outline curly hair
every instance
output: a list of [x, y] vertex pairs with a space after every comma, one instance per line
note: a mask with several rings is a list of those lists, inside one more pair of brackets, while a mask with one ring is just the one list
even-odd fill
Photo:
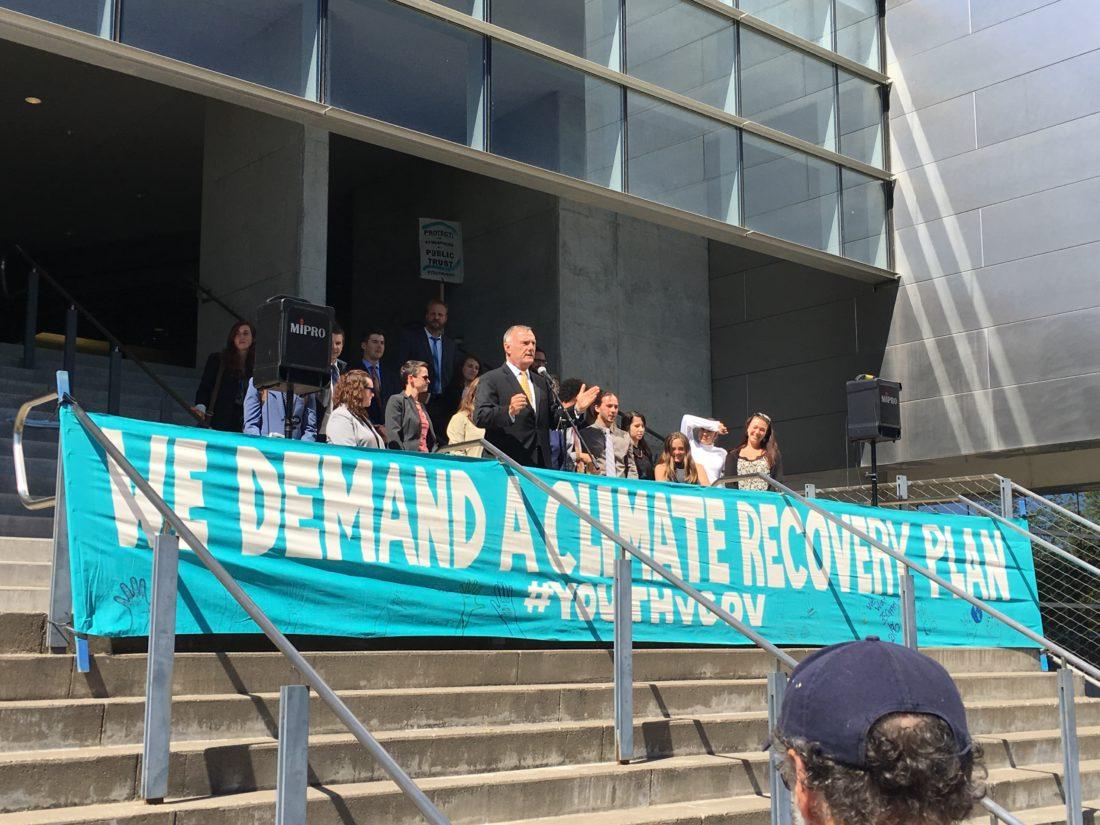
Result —
[[368, 381], [372, 380], [364, 370], [349, 370], [340, 377], [334, 389], [333, 396], [333, 407], [346, 406], [349, 412], [355, 417], [364, 422], [368, 421], [368, 407], [363, 401], [363, 397]]
[[[941, 718], [927, 714], [893, 713], [880, 718], [868, 732], [866, 747], [866, 767], [858, 768], [835, 761], [823, 753], [818, 745], [801, 738], [785, 739], [780, 735], [774, 736], [772, 745], [783, 758], [780, 769], [786, 783], [793, 788], [797, 770], [789, 753], [792, 749], [802, 760], [805, 771], [803, 786], [816, 794], [832, 821], [849, 825], [948, 825], [965, 819], [979, 800], [985, 795], [983, 753], [979, 744], [973, 743], [968, 751], [960, 753], [952, 730]], [[824, 822], [824, 811], [817, 811]]]

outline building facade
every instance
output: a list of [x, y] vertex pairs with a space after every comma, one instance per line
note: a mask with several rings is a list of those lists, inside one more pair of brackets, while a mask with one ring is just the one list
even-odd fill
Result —
[[[883, 460], [912, 474], [943, 474], [991, 460], [1025, 461], [1050, 486], [1100, 481], [1085, 465], [1054, 478], [1042, 467], [1076, 467], [1100, 439], [1100, 422], [1085, 412], [1100, 380], [1090, 308], [1099, 285], [1086, 262], [1098, 223], [1087, 219], [1095, 94], [1085, 80], [1100, 38], [1097, 10], [1082, 0], [738, 0], [271, 0], [231, 3], [0, 0], [0, 36], [11, 61], [56, 60], [40, 74], [84, 84], [92, 97], [105, 87], [93, 66], [119, 91], [134, 77], [178, 96], [134, 122], [131, 139], [157, 119], [177, 117], [195, 134], [202, 167], [195, 169], [195, 277], [235, 307], [252, 307], [273, 293], [291, 292], [334, 304], [350, 332], [412, 320], [436, 286], [415, 280], [417, 217], [459, 219], [464, 225], [467, 282], [448, 291], [453, 327], [485, 362], [499, 359], [499, 329], [514, 320], [532, 323], [559, 369], [613, 386], [626, 406], [644, 408], [658, 430], [672, 429], [685, 411], [716, 415], [735, 429], [751, 411], [773, 414], [791, 473], [857, 481], [862, 456], [846, 442], [843, 382], [860, 372], [902, 380], [904, 440], [882, 451]], [[197, 352], [217, 346], [227, 319], [214, 305], [200, 302], [193, 311]], [[23, 228], [15, 214], [4, 217], [4, 239], [18, 240]], [[108, 112], [120, 104], [116, 93], [99, 104]], [[35, 71], [20, 76], [31, 96]]]

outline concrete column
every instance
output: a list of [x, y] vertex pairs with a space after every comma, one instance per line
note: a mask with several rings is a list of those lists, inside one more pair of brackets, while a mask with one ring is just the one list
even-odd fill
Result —
[[650, 428], [665, 434], [677, 428], [684, 412], [712, 415], [707, 239], [562, 199], [559, 211], [559, 273], [561, 362], [566, 376], [594, 380], [616, 392], [624, 409], [637, 408], [646, 414]]
[[[225, 103], [207, 101], [205, 130], [200, 261], [200, 282], [243, 316], [251, 319], [258, 304], [275, 294], [295, 294], [320, 303], [325, 301], [329, 156], [328, 133]], [[201, 364], [207, 353], [221, 347], [233, 318], [214, 303], [199, 303], [197, 357]]]

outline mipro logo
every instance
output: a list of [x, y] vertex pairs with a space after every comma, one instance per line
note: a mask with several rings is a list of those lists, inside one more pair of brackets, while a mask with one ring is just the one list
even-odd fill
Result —
[[300, 318], [296, 324], [293, 320], [290, 324], [290, 332], [297, 334], [308, 336], [321, 339], [325, 338], [328, 331], [324, 328], [305, 324], [304, 318]]

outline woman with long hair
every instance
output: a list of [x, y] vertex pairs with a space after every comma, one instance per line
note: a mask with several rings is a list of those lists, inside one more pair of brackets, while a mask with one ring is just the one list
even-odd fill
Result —
[[350, 370], [339, 377], [333, 392], [333, 411], [328, 420], [326, 436], [329, 443], [338, 445], [385, 449], [385, 442], [369, 419], [369, 411], [374, 392], [373, 379], [364, 370]]
[[[742, 476], [757, 473], [766, 473], [777, 480], [782, 474], [782, 457], [770, 417], [762, 412], [756, 412], [746, 420], [742, 439], [736, 448], [729, 451], [724, 469], [724, 476]], [[765, 491], [769, 489], [768, 483], [761, 478], [742, 479], [738, 484], [740, 489]]]
[[710, 481], [704, 468], [696, 463], [692, 457], [688, 438], [682, 432], [673, 432], [665, 439], [663, 451], [655, 468], [655, 480], [660, 481], [668, 481], [709, 486]]
[[255, 330], [251, 323], [241, 320], [230, 328], [224, 348], [208, 357], [199, 386], [196, 392], [194, 410], [203, 415], [205, 426], [221, 431], [242, 432], [244, 398], [252, 375], [255, 356]]
[[623, 419], [627, 424], [627, 432], [631, 441], [631, 449], [639, 479], [654, 480], [655, 474], [654, 459], [645, 438], [647, 422], [645, 416], [639, 411], [629, 411], [621, 415]]
[[[455, 371], [452, 381], [444, 389], [444, 402], [447, 410], [454, 411], [459, 409], [464, 400], [466, 392], [473, 381], [477, 379], [481, 372], [481, 363], [477, 357], [467, 354], [463, 358], [462, 362]], [[448, 435], [448, 444], [451, 440]]]
[[[474, 405], [479, 378], [475, 376], [467, 385], [462, 395], [460, 406], [451, 418], [447, 427], [447, 438], [449, 444], [454, 444], [481, 439], [485, 434], [485, 430], [476, 426], [473, 421]], [[454, 452], [472, 457], [481, 457], [483, 453], [483, 447], [479, 445], [473, 445]]]

